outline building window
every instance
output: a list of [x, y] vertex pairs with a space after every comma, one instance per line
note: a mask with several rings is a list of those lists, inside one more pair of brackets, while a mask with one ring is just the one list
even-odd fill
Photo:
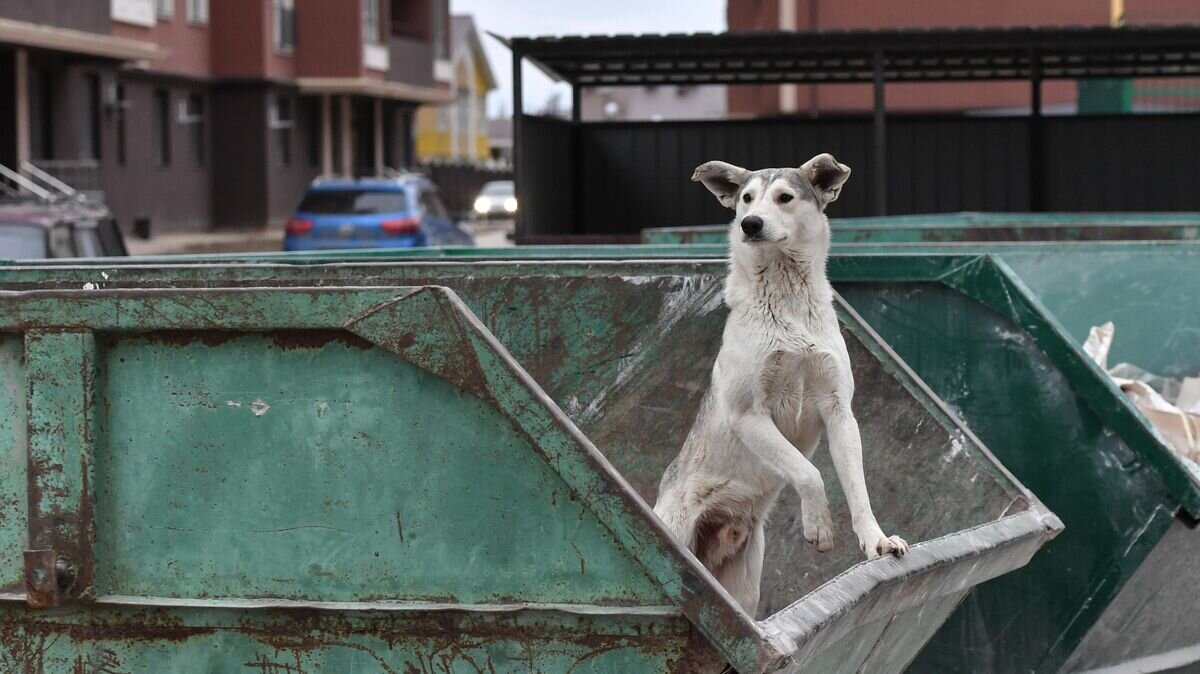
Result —
[[292, 129], [294, 125], [293, 119], [292, 100], [289, 96], [282, 95], [275, 98], [270, 125], [276, 134], [277, 158], [277, 165], [285, 167], [291, 165], [291, 143]]
[[205, 101], [201, 94], [190, 94], [186, 100], [180, 102], [180, 123], [188, 127], [188, 134], [189, 156], [194, 166], [203, 166], [205, 161], [205, 119], [204, 115]]
[[153, 147], [155, 164], [160, 167], [170, 166], [171, 157], [170, 95], [166, 90], [156, 89], [153, 94], [154, 107], [153, 112]]
[[369, 44], [379, 44], [381, 41], [380, 30], [381, 28], [379, 0], [362, 0], [363, 4], [363, 42]]
[[174, 6], [175, 0], [155, 0], [157, 17], [168, 20], [174, 17]]
[[390, 31], [392, 35], [421, 40], [428, 40], [431, 28], [424, 14], [425, 8], [418, 3], [407, 0], [391, 0], [389, 7]]
[[276, 51], [288, 53], [292, 52], [296, 45], [296, 28], [294, 0], [273, 0], [273, 43]]
[[187, 18], [188, 22], [198, 24], [205, 24], [208, 22], [209, 8], [209, 4], [208, 0], [187, 0]]
[[99, 74], [87, 74], [85, 78], [85, 88], [82, 103], [83, 108], [81, 118], [80, 157], [88, 159], [101, 159], [101, 133], [100, 126], [101, 86]]
[[117, 161], [119, 165], [124, 166], [127, 161], [127, 132], [126, 111], [127, 105], [125, 88], [123, 84], [117, 84], [115, 88], [116, 107]]

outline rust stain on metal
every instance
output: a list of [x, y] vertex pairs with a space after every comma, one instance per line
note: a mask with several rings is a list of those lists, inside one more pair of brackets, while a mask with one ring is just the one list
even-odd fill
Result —
[[280, 662], [267, 658], [266, 654], [258, 653], [253, 661], [244, 663], [243, 666], [249, 669], [256, 669], [266, 674], [305, 674], [305, 670], [299, 659], [299, 654], [293, 654], [294, 658], [294, 663]]
[[333, 343], [363, 351], [373, 349], [374, 345], [369, 341], [351, 333], [340, 330], [275, 330], [266, 333], [271, 338], [274, 345], [283, 350], [306, 349], [318, 349]]
[[313, 330], [288, 330], [284, 329], [261, 332], [238, 330], [167, 330], [149, 331], [138, 333], [137, 338], [147, 342], [173, 346], [186, 346], [197, 342], [209, 347], [217, 347], [237, 339], [264, 335], [270, 338], [275, 346], [283, 350], [304, 349], [317, 349], [333, 343], [360, 350], [368, 350], [374, 347], [372, 343], [354, 334], [339, 329]]
[[708, 642], [693, 627], [690, 633], [688, 643], [681, 651], [678, 657], [668, 661], [668, 671], [681, 674], [719, 674], [733, 671]]
[[118, 620], [106, 621], [98, 618], [86, 623], [56, 622], [24, 616], [17, 620], [0, 624], [0, 650], [11, 653], [12, 644], [29, 642], [35, 638], [57, 639], [64, 636], [72, 641], [80, 643], [115, 642], [169, 642], [180, 643], [194, 637], [218, 633], [218, 628], [210, 627], [184, 626], [179, 619], [156, 612], [138, 611]]
[[24, 555], [26, 601], [31, 608], [52, 608], [60, 605], [62, 600], [62, 589], [58, 571], [58, 558], [54, 550], [47, 549], [25, 550]]
[[[552, 615], [545, 620], [521, 618], [515, 615], [479, 621], [472, 611], [433, 611], [402, 615], [378, 615], [364, 621], [318, 609], [284, 609], [257, 616], [244, 616], [234, 625], [223, 627], [197, 627], [185, 625], [181, 618], [151, 607], [114, 617], [105, 615], [108, 609], [96, 607], [86, 623], [64, 623], [27, 614], [0, 622], [0, 651], [7, 653], [8, 661], [24, 671], [41, 672], [41, 664], [48, 645], [60, 640], [72, 642], [81, 654], [74, 659], [74, 670], [90, 673], [120, 671], [119, 649], [110, 648], [114, 643], [151, 644], [153, 648], [228, 631], [242, 635], [275, 652], [252, 655], [245, 666], [268, 672], [304, 672], [302, 654], [346, 647], [354, 648], [374, 657], [384, 672], [398, 671], [431, 673], [448, 671], [464, 664], [477, 668], [469, 671], [491, 671], [495, 664], [487, 653], [475, 649], [490, 644], [520, 644], [523, 651], [531, 654], [548, 647], [557, 652], [566, 644], [578, 649], [569, 670], [573, 672], [609, 652], [632, 648], [645, 655], [658, 655], [669, 666], [662, 671], [678, 674], [717, 674], [712, 664], [720, 661], [709, 646], [691, 636], [691, 628], [680, 620], [647, 625], [623, 634], [594, 634], [581, 625], [559, 623]], [[364, 637], [385, 643], [387, 652], [421, 643], [406, 662], [384, 662], [382, 651], [356, 641]]]
[[86, 655], [77, 655], [73, 669], [73, 674], [125, 674], [126, 670], [122, 666], [117, 653], [107, 648], [101, 648], [96, 652]]
[[158, 330], [138, 333], [136, 337], [150, 343], [156, 343], [171, 346], [186, 346], [198, 342], [209, 347], [216, 347], [243, 336], [248, 333], [238, 331], [216, 330]]
[[[82, 476], [80, 499], [78, 514], [76, 547], [67, 551], [68, 559], [73, 567], [73, 576], [71, 590], [71, 595], [78, 599], [90, 599], [94, 597], [95, 552], [96, 528], [94, 509], [94, 497], [90, 483], [90, 457], [85, 454], [80, 456]], [[90, 433], [90, 423], [85, 425]], [[92, 405], [88, 404], [88, 410], [92, 409]]]

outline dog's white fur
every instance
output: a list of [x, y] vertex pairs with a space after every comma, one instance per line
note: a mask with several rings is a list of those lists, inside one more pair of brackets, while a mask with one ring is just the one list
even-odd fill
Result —
[[[820, 154], [798, 168], [751, 171], [722, 162], [708, 162], [698, 167], [691, 179], [701, 181], [726, 206], [737, 210], [730, 229], [730, 262], [724, 297], [730, 311], [707, 395], [683, 447], [661, 480], [655, 512], [750, 615], [756, 614], [764, 550], [764, 523], [782, 489], [790, 484], [800, 496], [804, 537], [823, 553], [833, 547], [832, 521], [821, 475], [810, 460], [823, 430], [827, 431], [833, 463], [845, 493], [859, 546], [869, 558], [887, 554], [905, 555], [909, 545], [899, 537], [884, 535], [871, 509], [865, 483], [859, 427], [851, 409], [854, 384], [848, 355], [832, 302], [833, 292], [825, 271], [831, 232], [823, 209], [837, 197], [851, 170], [828, 154]], [[762, 221], [761, 231], [753, 232], [756, 217]]]

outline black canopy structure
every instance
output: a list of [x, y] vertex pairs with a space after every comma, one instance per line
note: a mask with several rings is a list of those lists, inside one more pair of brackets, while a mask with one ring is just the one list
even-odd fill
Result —
[[[553, 78], [572, 84], [574, 89], [573, 121], [579, 123], [579, 97], [582, 87], [710, 84], [869, 83], [874, 84], [874, 173], [886, 170], [886, 83], [1025, 79], [1031, 84], [1030, 136], [1036, 140], [1042, 115], [1041, 82], [1054, 79], [1181, 77], [1200, 75], [1200, 25], [1140, 27], [1046, 27], [648, 35], [521, 37], [504, 40], [512, 49], [514, 90], [514, 161], [519, 164], [522, 148], [521, 63], [528, 59]], [[876, 214], [887, 214], [885, 181], [876, 178], [873, 199]], [[1038, 158], [1031, 156], [1032, 203], [1037, 211]]]
[[795, 32], [515, 38], [509, 41], [515, 55], [537, 62], [544, 70], [574, 85], [740, 84], [872, 82], [879, 76], [886, 82], [1012, 79], [1062, 79], [1182, 76], [1200, 74], [1200, 26], [1173, 26], [1169, 27], [981, 28], [906, 30]]

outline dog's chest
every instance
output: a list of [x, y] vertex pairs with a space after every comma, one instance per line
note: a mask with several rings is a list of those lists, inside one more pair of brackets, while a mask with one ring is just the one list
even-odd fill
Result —
[[813, 350], [802, 351], [787, 349], [776, 349], [767, 354], [763, 369], [763, 378], [768, 400], [788, 407], [798, 401], [803, 393], [808, 361], [813, 357]]

